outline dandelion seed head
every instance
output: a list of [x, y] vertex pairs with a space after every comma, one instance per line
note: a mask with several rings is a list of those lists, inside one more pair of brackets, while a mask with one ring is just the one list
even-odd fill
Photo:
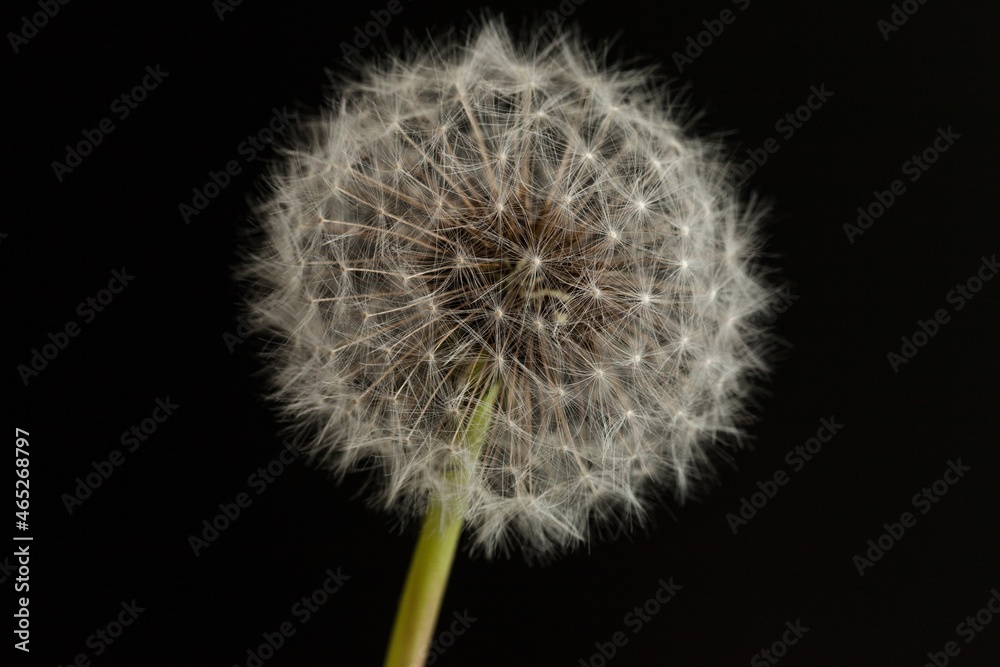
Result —
[[[542, 556], [579, 545], [613, 522], [641, 523], [657, 495], [667, 489], [683, 500], [711, 477], [712, 463], [747, 419], [754, 378], [767, 372], [762, 314], [773, 296], [757, 261], [760, 208], [742, 203], [716, 143], [698, 139], [684, 130], [686, 114], [645, 71], [602, 64], [573, 33], [548, 28], [519, 44], [497, 20], [484, 20], [474, 32], [367, 66], [358, 81], [343, 84], [327, 110], [298, 127], [299, 139], [271, 174], [268, 193], [258, 206], [259, 238], [241, 266], [255, 323], [275, 337], [267, 352], [277, 402], [307, 440], [310, 454], [339, 473], [371, 469], [372, 502], [408, 517], [422, 514], [434, 494], [462, 509], [472, 548], [488, 555], [513, 551]], [[494, 413], [478, 456], [472, 456], [459, 436], [490, 386], [498, 387]], [[456, 465], [470, 473], [444, 481]]]

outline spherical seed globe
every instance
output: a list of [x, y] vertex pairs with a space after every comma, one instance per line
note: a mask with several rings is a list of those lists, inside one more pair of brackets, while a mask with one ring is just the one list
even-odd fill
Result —
[[[583, 543], [595, 529], [642, 522], [652, 498], [665, 489], [682, 499], [707, 477], [715, 454], [740, 436], [753, 376], [766, 372], [760, 317], [773, 294], [756, 263], [759, 209], [742, 205], [718, 146], [689, 135], [681, 111], [647, 72], [600, 65], [575, 36], [553, 29], [519, 45], [498, 21], [486, 20], [465, 41], [453, 38], [365, 68], [359, 80], [343, 84], [325, 112], [301, 125], [298, 142], [275, 169], [257, 215], [261, 237], [243, 265], [255, 321], [278, 337], [268, 351], [276, 397], [293, 426], [308, 434], [308, 452], [337, 471], [370, 470], [374, 502], [408, 516], [422, 514], [433, 497], [462, 510], [473, 548], [489, 555], [519, 547], [528, 555], [545, 555]], [[487, 433], [477, 449], [461, 437], [477, 407], [492, 388], [496, 392]]]

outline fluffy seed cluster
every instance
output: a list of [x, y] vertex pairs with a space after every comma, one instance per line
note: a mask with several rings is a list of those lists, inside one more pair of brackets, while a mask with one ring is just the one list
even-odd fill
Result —
[[[497, 21], [486, 21], [466, 40], [451, 39], [368, 67], [358, 81], [344, 84], [327, 110], [300, 127], [300, 140], [272, 175], [269, 193], [258, 209], [262, 239], [243, 264], [255, 321], [276, 337], [270, 351], [276, 397], [296, 427], [308, 427], [311, 454], [339, 472], [371, 469], [378, 504], [410, 516], [423, 513], [431, 496], [463, 508], [472, 547], [491, 555], [520, 545], [528, 555], [549, 554], [588, 540], [592, 530], [643, 520], [658, 489], [671, 489], [681, 500], [703, 481], [722, 445], [740, 436], [751, 376], [763, 373], [761, 317], [772, 293], [755, 261], [758, 208], [742, 205], [716, 145], [690, 136], [662, 88], [650, 83], [649, 72], [602, 65], [574, 36], [553, 30], [519, 45]], [[477, 452], [462, 438], [474, 410], [492, 388], [497, 392], [489, 430]]]

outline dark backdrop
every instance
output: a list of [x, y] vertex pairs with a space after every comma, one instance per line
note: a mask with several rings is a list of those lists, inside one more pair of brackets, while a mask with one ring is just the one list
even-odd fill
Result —
[[[592, 44], [616, 36], [612, 56], [659, 64], [704, 112], [698, 128], [728, 131], [733, 152], [749, 164], [747, 186], [773, 204], [768, 248], [785, 288], [776, 331], [789, 343], [749, 432], [753, 440], [704, 501], [680, 508], [664, 500], [649, 531], [583, 549], [545, 567], [458, 557], [438, 632], [445, 633], [457, 613], [471, 625], [458, 636], [440, 635], [439, 665], [852, 665], [996, 665], [1000, 647], [1000, 576], [997, 522], [998, 296], [997, 268], [997, 8], [989, 2], [818, 3], [741, 1], [647, 3], [543, 1], [499, 6], [514, 25], [552, 10], [579, 24]], [[343, 71], [342, 50], [387, 2], [98, 3], [15, 0], [2, 11], [6, 211], [0, 220], [5, 362], [4, 420], [13, 450], [15, 427], [30, 433], [30, 527], [7, 534], [31, 537], [28, 582], [19, 582], [13, 540], [2, 554], [7, 646], [15, 664], [104, 665], [243, 665], [284, 622], [295, 629], [265, 665], [379, 665], [414, 538], [365, 506], [354, 478], [340, 485], [302, 461], [274, 466], [271, 480], [251, 474], [279, 458], [282, 439], [237, 320], [238, 293], [229, 276], [242, 224], [272, 148], [253, 152], [244, 142], [268, 126], [276, 109], [314, 108], [323, 101], [328, 69]], [[448, 3], [402, 0], [401, 8], [359, 57], [468, 19], [464, 9]], [[30, 585], [30, 655], [12, 649], [18, 583]], [[196, 216], [179, 211], [232, 159], [240, 168]], [[251, 502], [196, 554], [190, 540], [242, 494]], [[330, 571], [342, 587], [307, 615], [297, 603], [323, 585]], [[842, 426], [808, 461], [794, 453], [818, 433], [825, 420]], [[807, 102], [815, 90], [825, 90], [799, 127], [778, 122]], [[90, 135], [101, 140], [74, 168], [65, 153]], [[154, 415], [166, 418], [143, 441], [122, 436]], [[662, 608], [654, 596], [670, 580], [681, 587]], [[135, 108], [114, 100], [146, 81]], [[8, 480], [14, 486], [15, 456], [7, 454]], [[928, 149], [926, 170], [910, 161]], [[873, 217], [856, 229], [860, 206]]]

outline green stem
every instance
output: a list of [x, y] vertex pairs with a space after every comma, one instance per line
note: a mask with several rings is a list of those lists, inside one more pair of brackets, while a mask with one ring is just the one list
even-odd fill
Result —
[[[447, 507], [438, 499], [433, 499], [425, 516], [400, 601], [384, 665], [388, 667], [422, 667], [426, 660], [463, 525], [463, 512], [461, 507]], [[473, 412], [465, 433], [465, 441], [476, 459], [489, 429], [489, 425], [499, 388], [495, 383], [488, 390]], [[479, 375], [475, 369], [471, 376]]]

